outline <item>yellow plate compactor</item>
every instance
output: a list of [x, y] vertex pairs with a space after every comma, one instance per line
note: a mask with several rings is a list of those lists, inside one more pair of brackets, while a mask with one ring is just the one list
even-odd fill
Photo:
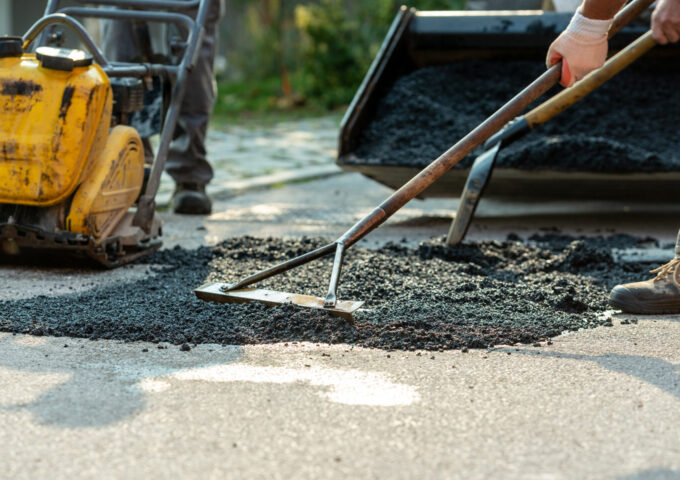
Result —
[[[161, 244], [161, 224], [155, 213], [155, 198], [175, 125], [187, 75], [191, 68], [201, 40], [207, 1], [102, 0], [101, 5], [113, 5], [117, 8], [59, 7], [58, 0], [48, 2], [46, 14], [23, 37], [0, 37], [0, 259], [40, 251], [54, 257], [65, 251], [94, 260], [108, 267], [116, 267], [157, 250]], [[175, 24], [185, 35], [185, 41], [174, 47], [179, 52], [174, 63], [110, 63], [77, 18], [83, 17], [140, 22], [161, 22]], [[145, 91], [155, 76], [171, 92], [167, 97], [160, 143], [153, 163], [145, 165], [144, 148], [138, 130], [129, 124], [132, 113], [143, 109]], [[55, 28], [69, 27], [85, 50], [40, 45], [56, 37]], [[195, 20], [186, 13], [191, 9], [197, 13]]]

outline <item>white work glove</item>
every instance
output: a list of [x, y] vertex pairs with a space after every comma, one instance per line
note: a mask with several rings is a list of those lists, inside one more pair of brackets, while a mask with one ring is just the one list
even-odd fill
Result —
[[579, 10], [575, 14], [566, 30], [555, 40], [549, 49], [546, 61], [548, 68], [562, 60], [562, 74], [560, 83], [565, 87], [570, 87], [592, 71], [601, 67], [606, 61], [608, 50], [608, 32], [613, 20], [597, 20], [584, 17]]

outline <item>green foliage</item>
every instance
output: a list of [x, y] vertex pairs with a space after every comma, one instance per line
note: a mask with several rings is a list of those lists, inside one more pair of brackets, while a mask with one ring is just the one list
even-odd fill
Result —
[[[302, 70], [303, 68], [305, 83], [300, 86], [305, 95], [319, 100], [327, 107], [335, 107], [349, 102], [378, 51], [386, 33], [401, 4], [398, 0], [373, 0], [369, 2], [360, 1], [349, 9], [344, 0], [321, 0], [317, 3], [299, 5], [296, 9], [296, 25], [304, 36]], [[442, 9], [456, 9], [464, 6], [464, 0], [414, 0], [410, 6], [425, 10]]]
[[410, 2], [409, 6], [412, 6], [421, 10], [459, 10], [465, 8], [465, 0], [415, 0], [417, 1]]
[[[246, 28], [249, 38], [232, 63], [241, 71], [243, 82], [234, 84], [240, 89], [239, 94], [229, 93], [229, 87], [223, 87], [218, 107], [229, 110], [241, 107], [262, 110], [279, 108], [287, 103], [276, 102], [275, 97], [302, 94], [309, 104], [332, 108], [349, 103], [379, 49], [392, 21], [403, 1], [397, 0], [232, 0], [245, 7]], [[466, 0], [412, 0], [406, 5], [423, 10], [446, 10], [463, 8]], [[251, 92], [240, 98], [253, 85]], [[287, 104], [300, 105], [298, 101]]]
[[276, 75], [271, 77], [254, 81], [243, 81], [221, 82], [218, 86], [218, 99], [214, 110], [220, 114], [229, 115], [233, 115], [243, 111], [258, 112], [263, 112], [271, 110], [275, 107], [276, 98], [281, 95], [280, 86], [280, 80]]
[[299, 54], [296, 50], [299, 36], [293, 23], [291, 2], [284, 0], [242, 0], [235, 2], [240, 5], [245, 38], [241, 40], [235, 54], [230, 59], [236, 69], [245, 77], [252, 79], [264, 79], [281, 74], [282, 70], [288, 70], [291, 64]]
[[302, 71], [304, 75], [304, 83], [300, 86], [303, 93], [310, 97], [318, 99], [328, 107], [332, 107], [347, 101], [361, 80], [366, 65], [370, 60], [370, 54], [367, 50], [367, 41], [359, 19], [352, 18], [344, 8], [340, 0], [322, 0], [319, 4], [300, 6], [296, 9], [296, 24], [304, 36]]
[[276, 123], [277, 121], [318, 116], [328, 112], [315, 104], [293, 108], [282, 97], [280, 76], [273, 76], [269, 78], [252, 80], [222, 82], [218, 83], [218, 92], [217, 101], [213, 113], [212, 122], [223, 123], [237, 123], [242, 125], [252, 121], [256, 123]]

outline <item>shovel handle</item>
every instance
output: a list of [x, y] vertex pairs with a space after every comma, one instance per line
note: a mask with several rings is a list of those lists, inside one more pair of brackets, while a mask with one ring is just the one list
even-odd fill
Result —
[[609, 30], [608, 37], [610, 39], [618, 33], [623, 28], [645, 11], [653, 4], [655, 0], [637, 0], [629, 3], [617, 14], [612, 25]]
[[528, 125], [532, 129], [547, 122], [587, 96], [615, 76], [650, 50], [657, 44], [650, 30], [606, 62], [604, 66], [588, 75], [574, 86], [564, 90], [528, 113], [524, 117]]
[[[476, 148], [485, 142], [495, 133], [551, 88], [558, 83], [561, 73], [560, 63], [554, 65], [516, 96], [432, 163], [394, 193], [375, 209], [352, 227], [335, 242], [348, 248], [383, 223], [407, 203], [420, 194]], [[618, 13], [610, 30], [610, 38], [652, 4], [654, 0], [635, 0]]]

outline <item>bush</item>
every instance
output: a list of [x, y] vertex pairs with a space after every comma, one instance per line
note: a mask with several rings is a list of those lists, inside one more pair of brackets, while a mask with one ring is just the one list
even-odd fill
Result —
[[303, 84], [299, 86], [304, 95], [317, 99], [329, 108], [346, 102], [351, 96], [356, 86], [360, 82], [366, 66], [370, 60], [370, 54], [366, 49], [367, 40], [360, 26], [360, 20], [352, 18], [345, 9], [340, 0], [322, 0], [318, 5], [298, 6], [296, 10], [296, 25], [304, 35], [302, 50], [302, 74]]
[[[292, 0], [234, 0], [244, 5], [248, 38], [232, 60], [242, 75], [235, 77], [252, 84], [266, 83], [266, 88], [252, 90], [272, 93], [272, 78], [280, 78], [277, 96], [288, 97], [301, 94], [311, 103], [328, 108], [335, 108], [349, 103], [379, 49], [393, 19], [403, 2], [395, 0], [308, 0], [304, 4]], [[407, 6], [425, 10], [464, 8], [465, 0], [413, 0]], [[282, 104], [269, 100], [270, 105]]]
[[[370, 2], [359, 1], [350, 9], [343, 0], [322, 0], [318, 3], [298, 6], [295, 11], [296, 25], [303, 35], [302, 51], [303, 55], [302, 68], [304, 83], [299, 86], [303, 94], [322, 102], [325, 107], [330, 108], [349, 103], [379, 49], [393, 19], [402, 3], [394, 0], [374, 0]], [[444, 9], [461, 9], [464, 5], [464, 0], [417, 0], [410, 5], [423, 10]]]

